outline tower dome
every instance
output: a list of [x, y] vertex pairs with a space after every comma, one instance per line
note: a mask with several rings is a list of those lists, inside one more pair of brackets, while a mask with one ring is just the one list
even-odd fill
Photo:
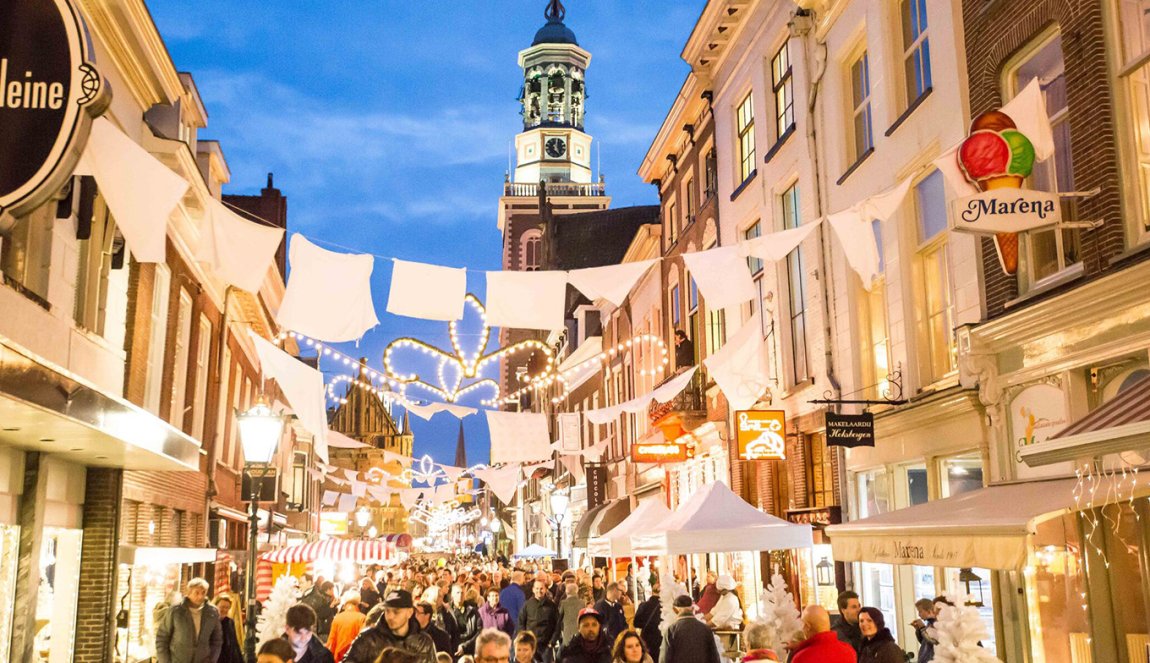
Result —
[[531, 46], [542, 44], [568, 44], [579, 45], [574, 32], [563, 23], [565, 16], [565, 8], [560, 0], [551, 0], [545, 10], [546, 24], [538, 30]]

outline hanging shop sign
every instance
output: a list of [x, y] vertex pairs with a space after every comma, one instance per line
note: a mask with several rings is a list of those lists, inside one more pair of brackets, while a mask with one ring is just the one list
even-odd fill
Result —
[[607, 503], [607, 490], [608, 478], [607, 465], [600, 463], [587, 463], [586, 468], [587, 492], [588, 510]]
[[582, 421], [582, 417], [581, 413], [576, 412], [572, 413], [561, 413], [557, 415], [558, 429], [560, 447], [561, 451], [568, 452], [580, 452], [582, 444], [582, 432], [581, 427]]
[[785, 460], [785, 412], [780, 410], [751, 410], [736, 412], [736, 422], [738, 449], [739, 460]]
[[1013, 275], [1017, 272], [1019, 253], [1018, 233], [1061, 223], [1061, 210], [1058, 195], [1023, 189], [1024, 180], [1031, 174], [1036, 158], [1035, 148], [1030, 139], [1019, 130], [1014, 119], [999, 109], [981, 114], [972, 123], [968, 136], [959, 147], [956, 156], [960, 168], [967, 180], [979, 188], [980, 194], [951, 201], [949, 223], [952, 230], [992, 235], [1001, 267], [1006, 274]]
[[669, 463], [682, 462], [688, 460], [688, 445], [665, 441], [641, 442], [631, 445], [631, 452], [632, 462], [639, 463]]
[[69, 0], [21, 0], [0, 3], [0, 166], [0, 232], [13, 222], [14, 217], [25, 213], [58, 194], [73, 172], [87, 138], [93, 118], [103, 113], [110, 100], [107, 87], [90, 61], [86, 31], [79, 13]]
[[842, 512], [840, 506], [827, 506], [786, 511], [786, 520], [792, 523], [810, 525], [818, 530], [827, 526], [842, 523]]
[[860, 447], [875, 447], [874, 420], [873, 414], [869, 413], [855, 414], [839, 414], [827, 412], [825, 416], [826, 434], [826, 442], [827, 446]]

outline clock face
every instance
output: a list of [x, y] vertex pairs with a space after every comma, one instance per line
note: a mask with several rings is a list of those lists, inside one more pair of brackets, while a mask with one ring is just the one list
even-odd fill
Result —
[[552, 158], [561, 158], [566, 152], [566, 145], [564, 139], [557, 137], [552, 137], [546, 141], [545, 146], [547, 155]]

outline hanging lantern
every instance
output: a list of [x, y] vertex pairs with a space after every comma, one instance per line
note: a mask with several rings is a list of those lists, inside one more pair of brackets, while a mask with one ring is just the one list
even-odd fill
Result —
[[826, 557], [823, 557], [819, 563], [815, 566], [816, 574], [816, 583], [820, 586], [826, 587], [834, 585], [834, 577], [833, 566]]
[[[980, 607], [984, 606], [984, 598], [982, 585], [983, 579], [975, 573], [970, 567], [960, 569], [959, 580], [963, 583], [967, 597], [965, 604], [969, 606]], [[972, 590], [972, 582], [976, 586]], [[977, 596], [974, 592], [977, 591]]]

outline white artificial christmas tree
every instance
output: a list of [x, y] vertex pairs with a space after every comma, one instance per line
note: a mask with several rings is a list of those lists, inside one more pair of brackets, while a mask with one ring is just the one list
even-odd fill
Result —
[[989, 650], [979, 645], [980, 641], [988, 639], [989, 635], [985, 625], [976, 607], [964, 605], [964, 599], [947, 597], [956, 605], [936, 604], [940, 609], [935, 623], [928, 633], [937, 643], [934, 647], [934, 663], [1001, 663], [999, 659]]
[[664, 633], [678, 618], [673, 605], [675, 598], [682, 595], [691, 595], [687, 587], [683, 584], [676, 581], [672, 573], [664, 572], [660, 576], [662, 620], [660, 628]]
[[637, 590], [640, 597], [644, 600], [652, 596], [652, 587], [650, 581], [652, 571], [648, 561], [645, 559], [639, 567], [637, 578]]
[[287, 610], [298, 602], [299, 591], [297, 579], [293, 576], [285, 574], [277, 580], [270, 595], [260, 611], [257, 623], [257, 646], [281, 636], [285, 631]]
[[784, 651], [783, 645], [801, 638], [803, 626], [800, 614], [795, 604], [793, 595], [788, 591], [783, 577], [777, 573], [772, 576], [765, 593], [760, 600], [760, 615], [755, 621], [768, 627], [770, 648], [777, 653]]

